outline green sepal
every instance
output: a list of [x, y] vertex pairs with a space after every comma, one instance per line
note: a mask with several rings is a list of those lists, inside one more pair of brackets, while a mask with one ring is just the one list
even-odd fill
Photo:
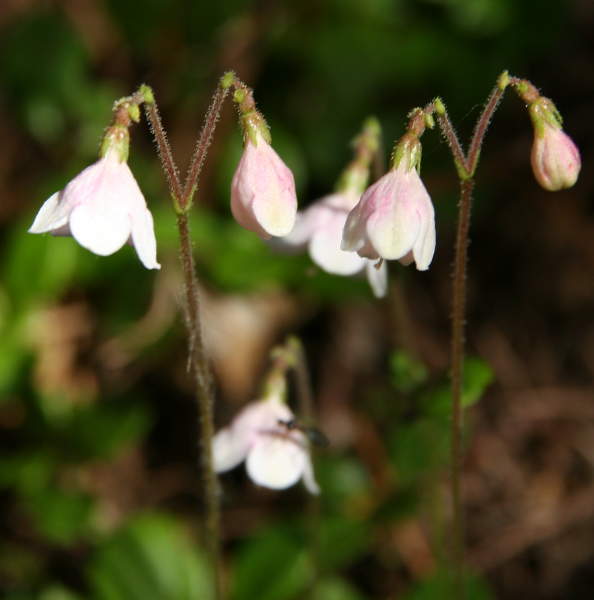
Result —
[[114, 150], [118, 153], [119, 162], [125, 162], [128, 160], [129, 150], [129, 132], [127, 126], [116, 124], [107, 128], [105, 133], [101, 142], [99, 156], [103, 159], [109, 151]]
[[241, 115], [240, 119], [244, 130], [244, 142], [247, 143], [249, 141], [257, 146], [259, 134], [269, 145], [271, 142], [271, 136], [269, 128], [263, 116], [258, 111], [254, 110]]
[[146, 84], [142, 84], [139, 88], [138, 93], [142, 98], [145, 103], [150, 104], [155, 104], [154, 94], [152, 88]]
[[510, 82], [509, 72], [505, 69], [499, 76], [497, 80], [497, 87], [502, 91], [504, 91], [508, 86]]
[[235, 80], [235, 74], [233, 71], [229, 71], [225, 73], [224, 74], [220, 80], [220, 84], [221, 88], [225, 89], [229, 89], [233, 84]]
[[366, 187], [369, 179], [369, 168], [356, 165], [351, 165], [342, 172], [335, 186], [335, 191], [341, 193], [352, 192], [356, 194], [362, 194]]
[[414, 168], [418, 171], [420, 171], [420, 167], [422, 154], [422, 146], [417, 136], [411, 133], [405, 133], [395, 146], [391, 157], [390, 168], [393, 170], [398, 168], [403, 160], [406, 160], [405, 169], [409, 171]]
[[543, 137], [545, 133], [545, 126], [549, 126], [557, 129], [561, 129], [563, 120], [559, 112], [554, 104], [550, 99], [540, 96], [537, 100], [529, 104], [528, 109], [535, 131], [536, 136]]

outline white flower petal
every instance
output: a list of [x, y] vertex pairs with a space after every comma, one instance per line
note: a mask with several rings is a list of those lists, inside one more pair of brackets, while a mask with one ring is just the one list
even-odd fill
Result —
[[285, 489], [295, 484], [302, 476], [307, 458], [307, 449], [291, 435], [266, 435], [262, 435], [249, 451], [246, 462], [246, 469], [250, 478], [258, 485], [274, 489]]
[[232, 469], [242, 462], [245, 458], [249, 447], [248, 438], [242, 435], [235, 435], [233, 431], [228, 428], [224, 428], [215, 435], [212, 448], [213, 454], [213, 465], [215, 472], [219, 473], [227, 471]]
[[411, 211], [410, 206], [400, 203], [394, 202], [391, 211], [387, 215], [375, 214], [367, 221], [367, 234], [373, 247], [382, 258], [389, 259], [399, 259], [406, 255], [412, 248], [421, 228], [420, 218], [416, 211]]
[[62, 227], [67, 224], [70, 208], [61, 201], [61, 192], [59, 191], [48, 198], [41, 207], [28, 231], [30, 233], [42, 233], [51, 231]]
[[157, 262], [156, 255], [156, 241], [154, 231], [153, 219], [149, 210], [144, 208], [138, 213], [133, 215], [132, 222], [132, 241], [138, 256], [144, 266], [148, 269], [160, 269], [161, 265]]
[[354, 252], [341, 250], [341, 241], [343, 226], [346, 219], [346, 212], [344, 216], [340, 214], [335, 217], [314, 233], [310, 241], [309, 248], [309, 252], [312, 260], [327, 272], [339, 275], [351, 275], [360, 271], [364, 266], [364, 259], [359, 256]]
[[131, 233], [131, 225], [129, 216], [113, 206], [110, 202], [94, 202], [77, 206], [71, 213], [69, 222], [72, 235], [80, 245], [94, 253], [103, 256], [111, 255], [118, 250], [125, 244]]
[[344, 226], [341, 244], [341, 249], [344, 251], [357, 251], [363, 247], [365, 243], [365, 221], [361, 213], [361, 199], [359, 202], [348, 215]]
[[436, 244], [436, 236], [435, 225], [432, 205], [430, 217], [426, 217], [425, 221], [417, 238], [413, 247], [413, 254], [417, 270], [423, 271], [428, 269], [434, 255]]
[[375, 297], [380, 298], [385, 297], [387, 293], [388, 277], [387, 263], [384, 259], [378, 268], [375, 266], [378, 261], [367, 260], [366, 265], [366, 273], [368, 281]]
[[320, 493], [320, 489], [315, 479], [313, 469], [311, 458], [308, 453], [305, 463], [303, 473], [303, 481], [306, 488], [310, 493], [317, 495]]
[[280, 237], [289, 234], [294, 226], [297, 210], [297, 203], [294, 179], [292, 173], [275, 151], [262, 137], [258, 136], [255, 144], [248, 140], [232, 181], [231, 192], [231, 209], [234, 217], [240, 225], [254, 232], [264, 239], [269, 239], [271, 235]]

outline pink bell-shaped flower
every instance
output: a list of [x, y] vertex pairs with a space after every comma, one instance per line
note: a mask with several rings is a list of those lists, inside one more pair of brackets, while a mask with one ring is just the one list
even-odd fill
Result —
[[245, 460], [248, 476], [258, 485], [274, 489], [286, 489], [302, 479], [309, 492], [319, 494], [319, 488], [314, 478], [308, 440], [302, 431], [287, 426], [294, 418], [292, 413], [279, 394], [273, 393], [262, 400], [247, 405], [235, 418], [229, 426], [220, 430], [215, 436], [213, 442], [213, 452], [214, 468], [217, 473], [229, 471]]
[[233, 216], [240, 225], [265, 239], [275, 236], [286, 236], [294, 227], [297, 208], [297, 201], [293, 174], [259, 131], [254, 131], [251, 136], [247, 134], [243, 154], [233, 177], [231, 189], [231, 208]]
[[[30, 234], [50, 232], [55, 235], [71, 235], [79, 244], [97, 255], [105, 256], [113, 254], [128, 241], [133, 245], [142, 264], [149, 269], [160, 269], [156, 257], [156, 242], [151, 214], [135, 179], [126, 162], [127, 145], [123, 154], [122, 147], [125, 143], [121, 140], [108, 148], [103, 156], [71, 180], [64, 189], [53, 194], [42, 206], [29, 230]], [[120, 128], [116, 135], [127, 137], [127, 131]]]
[[540, 97], [529, 105], [529, 111], [534, 127], [534, 140], [531, 155], [531, 163], [535, 177], [540, 185], [545, 189], [551, 191], [556, 191], [574, 186], [581, 168], [581, 162], [579, 150], [569, 136], [562, 129], [559, 114], [551, 101], [544, 97]]
[[347, 276], [356, 274], [366, 268], [368, 280], [376, 297], [383, 297], [387, 290], [387, 268], [384, 261], [376, 268], [376, 262], [360, 256], [356, 253], [341, 249], [343, 230], [349, 212], [358, 201], [359, 195], [352, 191], [337, 192], [320, 199], [297, 216], [297, 220], [293, 231], [281, 241], [288, 246], [302, 246], [307, 245], [311, 259], [320, 267], [328, 273]]
[[361, 256], [373, 259], [397, 260], [406, 265], [414, 261], [418, 270], [427, 270], [434, 254], [436, 241], [434, 211], [430, 197], [418, 173], [417, 168], [420, 157], [420, 142], [405, 136], [395, 152], [395, 159], [393, 168], [365, 191], [358, 203], [350, 213], [345, 224], [342, 241], [342, 250], [355, 251]]

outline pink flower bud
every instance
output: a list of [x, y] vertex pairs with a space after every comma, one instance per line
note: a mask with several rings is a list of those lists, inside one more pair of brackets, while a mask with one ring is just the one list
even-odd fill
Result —
[[534, 174], [539, 184], [545, 189], [551, 191], [556, 191], [574, 186], [577, 180], [581, 166], [580, 154], [577, 147], [568, 135], [557, 125], [542, 120], [538, 128], [535, 124], [535, 135], [531, 155], [531, 162]]
[[434, 254], [436, 238], [433, 205], [415, 167], [411, 166], [412, 160], [403, 159], [391, 170], [365, 191], [359, 202], [350, 213], [345, 224], [342, 241], [342, 250], [356, 251], [359, 255], [372, 259], [380, 258], [400, 261], [404, 264], [409, 264], [414, 260], [418, 270], [427, 270]]
[[344, 226], [349, 212], [358, 201], [359, 197], [357, 193], [347, 191], [334, 193], [319, 200], [297, 215], [296, 223], [292, 232], [282, 240], [283, 244], [291, 246], [302, 246], [307, 245], [311, 259], [320, 267], [327, 272], [334, 274], [347, 276], [356, 274], [366, 268], [369, 282], [376, 297], [383, 297], [387, 290], [387, 270], [385, 264], [380, 265], [379, 269], [375, 269], [373, 261], [361, 257], [354, 252], [345, 251], [340, 248]]
[[259, 132], [252, 136], [247, 136], [244, 151], [233, 178], [231, 189], [231, 208], [233, 216], [240, 225], [265, 239], [275, 236], [285, 236], [293, 229], [297, 208], [297, 201], [293, 174], [270, 145]]
[[232, 469], [245, 460], [247, 473], [255, 484], [274, 489], [284, 489], [293, 485], [302, 478], [308, 491], [315, 494], [319, 493], [319, 488], [314, 478], [307, 437], [301, 431], [287, 426], [294, 418], [292, 412], [277, 395], [273, 394], [263, 400], [248, 404], [235, 418], [229, 426], [220, 430], [215, 436], [213, 442], [214, 468], [216, 472], [225, 472]]
[[141, 191], [125, 160], [121, 160], [121, 153], [114, 147], [96, 162], [82, 171], [61, 191], [55, 193], [43, 204], [29, 230], [30, 234], [50, 232], [55, 235], [72, 235], [80, 245], [101, 256], [111, 255], [129, 241], [134, 247], [141, 262], [147, 269], [160, 269], [156, 259], [156, 242], [153, 227], [153, 220]]

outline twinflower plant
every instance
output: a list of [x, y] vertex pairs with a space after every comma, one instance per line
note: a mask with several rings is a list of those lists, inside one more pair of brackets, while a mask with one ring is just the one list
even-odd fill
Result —
[[[218, 82], [184, 180], [180, 178], [151, 87], [142, 84], [135, 93], [114, 103], [113, 118], [103, 138], [99, 159], [43, 204], [29, 231], [73, 236], [81, 245], [99, 255], [111, 255], [128, 242], [132, 244], [145, 268], [159, 269], [151, 213], [128, 166], [129, 126], [139, 120], [142, 106], [153, 133], [175, 212], [183, 277], [183, 301], [188, 338], [188, 370], [197, 403], [200, 428], [201, 455], [200, 470], [204, 501], [203, 538], [214, 576], [215, 600], [224, 598], [220, 543], [220, 492], [217, 476], [245, 462], [248, 475], [255, 484], [282, 491], [301, 480], [313, 495], [319, 492], [312, 465], [310, 441], [286, 401], [286, 375], [293, 368], [302, 382], [306, 380], [302, 348], [293, 340], [273, 352], [273, 365], [259, 400], [249, 404], [215, 436], [213, 379], [203, 340], [200, 292], [195, 267], [189, 215], [198, 189], [199, 178], [223, 103], [232, 91], [244, 137], [244, 149], [231, 184], [231, 211], [238, 224], [264, 239], [283, 238], [286, 244], [307, 245], [313, 261], [331, 274], [350, 275], [365, 269], [376, 297], [387, 294], [387, 261], [392, 259], [426, 272], [434, 258], [437, 238], [433, 203], [421, 178], [421, 135], [438, 125], [450, 148], [460, 185], [452, 293], [451, 354], [451, 560], [455, 598], [463, 598], [464, 553], [460, 474], [462, 467], [464, 336], [468, 244], [474, 180], [484, 137], [498, 104], [508, 88], [514, 89], [527, 107], [535, 132], [531, 161], [535, 177], [543, 188], [552, 191], [568, 188], [576, 182], [581, 165], [578, 149], [562, 128], [562, 119], [552, 100], [542, 97], [532, 83], [502, 72], [478, 120], [467, 150], [463, 149], [440, 97], [410, 112], [404, 134], [396, 141], [388, 171], [367, 188], [371, 161], [378, 151], [379, 123], [369, 120], [355, 143], [355, 156], [343, 173], [334, 191], [298, 214], [294, 176], [271, 145], [270, 131], [262, 114], [256, 109], [252, 90], [229, 71]], [[299, 418], [312, 419], [311, 393], [303, 393]]]

